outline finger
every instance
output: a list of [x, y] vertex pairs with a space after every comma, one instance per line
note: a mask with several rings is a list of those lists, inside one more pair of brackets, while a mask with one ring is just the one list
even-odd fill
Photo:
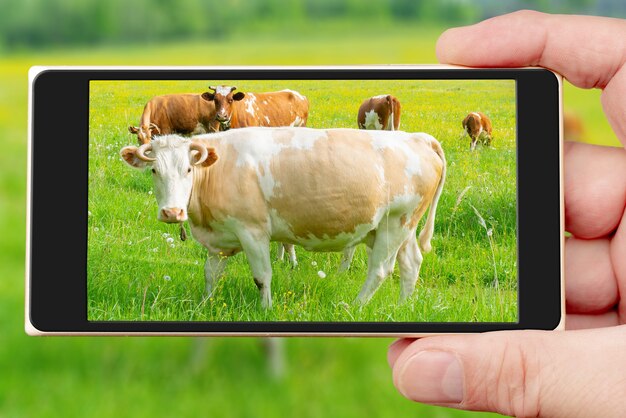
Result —
[[520, 11], [489, 19], [471, 26], [449, 29], [442, 34], [437, 42], [436, 51], [439, 61], [446, 63], [483, 67], [543, 66], [560, 73], [576, 86], [587, 88], [595, 87], [604, 88], [624, 63], [626, 55], [626, 21], [618, 19], [584, 16], [551, 15], [532, 11]]
[[621, 219], [626, 200], [626, 149], [568, 142], [565, 148], [564, 159], [565, 226], [566, 230], [579, 238], [592, 239], [606, 236], [616, 229]]
[[565, 322], [567, 331], [568, 330], [591, 329], [596, 328], [612, 327], [620, 325], [619, 317], [616, 311], [612, 310], [601, 314], [591, 315], [567, 314], [566, 320]]
[[617, 283], [613, 270], [610, 254], [610, 243], [609, 239], [584, 240], [573, 238], [567, 238], [565, 245], [565, 275], [566, 305], [567, 313], [603, 313], [613, 310], [619, 298]]
[[578, 87], [589, 88], [595, 87], [604, 89], [602, 100], [608, 119], [620, 140], [626, 145], [626, 106], [623, 100], [623, 93], [626, 89], [626, 20], [599, 17], [552, 15], [529, 11], [521, 11], [486, 20], [475, 25], [447, 30], [438, 40], [436, 51], [439, 62], [481, 67], [541, 66], [554, 70]]
[[410, 345], [416, 339], [402, 338], [395, 341], [389, 346], [388, 351], [387, 358], [389, 366], [392, 368], [399, 355], [406, 349], [406, 347]]
[[618, 290], [621, 297], [618, 307], [618, 311], [620, 324], [626, 324], [626, 206], [625, 208], [620, 225], [615, 235], [611, 241], [611, 246], [610, 251], [614, 272], [617, 278]]
[[611, 126], [624, 147], [626, 147], [626, 106], [623, 99], [626, 88], [626, 65], [623, 65], [616, 73], [605, 88], [602, 94], [601, 99], [604, 111]]
[[473, 335], [432, 337], [419, 339], [408, 346], [396, 361], [393, 370], [394, 384], [403, 395], [415, 401], [470, 410], [481, 410], [516, 416], [542, 416], [561, 417], [584, 416], [620, 416], [623, 412], [626, 387], [623, 383], [623, 371], [626, 366], [626, 326], [595, 330], [556, 332], [523, 331], [490, 333]]

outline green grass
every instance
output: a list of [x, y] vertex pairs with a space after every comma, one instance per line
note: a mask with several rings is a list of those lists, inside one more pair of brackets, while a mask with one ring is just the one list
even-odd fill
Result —
[[[365, 280], [367, 265], [365, 250], [360, 249], [349, 272], [336, 274], [340, 259], [339, 253], [311, 253], [297, 248], [300, 265], [293, 270], [288, 263], [274, 262], [272, 284], [275, 307], [270, 311], [260, 309], [258, 293], [243, 252], [231, 258], [224, 277], [209, 300], [204, 297], [204, 262], [207, 252], [193, 240], [182, 242], [177, 238], [177, 227], [156, 221], [156, 207], [150, 173], [137, 172], [119, 160], [119, 149], [137, 141], [126, 129], [139, 118], [145, 103], [154, 95], [181, 92], [201, 92], [215, 80], [182, 82], [92, 82], [90, 88], [90, 151], [88, 288], [89, 320], [313, 321], [494, 322], [517, 321], [515, 162], [515, 102], [513, 81], [249, 81], [218, 80], [248, 91], [272, 91], [290, 87], [309, 97], [311, 111], [308, 126], [318, 128], [355, 127], [358, 107], [363, 99], [380, 93], [391, 92], [399, 98], [403, 106], [401, 128], [410, 132], [422, 131], [432, 134], [442, 142], [449, 164], [448, 174], [438, 211], [432, 253], [425, 256], [416, 294], [405, 303], [398, 305], [399, 284], [397, 271], [382, 286], [369, 304], [361, 308], [353, 302]], [[461, 120], [471, 110], [480, 110], [490, 115], [495, 126], [493, 147], [469, 151], [469, 138], [462, 133]], [[477, 209], [487, 222], [483, 228], [473, 208]], [[494, 286], [494, 267], [499, 286]], [[318, 271], [325, 272], [326, 278], [318, 277]]]
[[[368, 415], [383, 417], [482, 417], [494, 415], [459, 411], [413, 404], [401, 397], [393, 388], [385, 355], [390, 339], [329, 339], [293, 338], [286, 341], [287, 372], [284, 381], [268, 380], [265, 358], [256, 339], [128, 338], [33, 338], [25, 336], [23, 328], [26, 168], [27, 69], [33, 65], [161, 65], [427, 63], [436, 62], [433, 46], [440, 29], [407, 27], [378, 33], [374, 42], [357, 34], [345, 33], [332, 39], [286, 39], [251, 36], [244, 41], [228, 40], [145, 46], [133, 46], [28, 52], [0, 57], [0, 125], [1, 129], [0, 181], [0, 294], [0, 417], [122, 417], [197, 416], [217, 413], [229, 417], [295, 416], [310, 417], [361, 417]], [[565, 105], [579, 112], [586, 125], [586, 141], [608, 145], [619, 144], [607, 123], [598, 99], [600, 91], [584, 91], [566, 86]], [[426, 280], [430, 254], [425, 262], [421, 277]], [[148, 183], [137, 173], [133, 173], [140, 185]], [[201, 289], [201, 277], [193, 276], [197, 287]], [[198, 346], [198, 341], [208, 341], [207, 347]], [[435, 252], [444, 250], [437, 242]], [[61, 136], [53, 139], [63, 144]]]

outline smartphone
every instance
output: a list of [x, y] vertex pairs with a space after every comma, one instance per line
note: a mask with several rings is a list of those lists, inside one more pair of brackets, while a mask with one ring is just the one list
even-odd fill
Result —
[[351, 67], [38, 67], [30, 69], [28, 210], [26, 292], [26, 331], [32, 335], [412, 336], [522, 329], [558, 330], [564, 321], [561, 77], [543, 68], [489, 69], [412, 65]]

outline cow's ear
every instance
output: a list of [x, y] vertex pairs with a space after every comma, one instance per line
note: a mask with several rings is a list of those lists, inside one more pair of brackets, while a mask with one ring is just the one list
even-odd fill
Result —
[[139, 128], [133, 126], [129, 126], [129, 132], [133, 134], [137, 134], [139, 132]]
[[140, 170], [146, 167], [149, 164], [145, 161], [137, 158], [136, 153], [138, 148], [134, 146], [126, 146], [120, 151], [120, 155], [125, 162], [132, 167]]
[[[215, 148], [205, 146], [207, 150], [207, 156], [204, 161], [198, 162], [198, 157], [199, 159], [200, 153], [196, 150], [192, 149], [191, 153], [192, 163], [193, 165], [199, 164], [204, 167], [208, 167], [215, 163], [219, 158], [216, 152], [215, 153]], [[204, 146], [203, 144], [199, 146]]]
[[242, 100], [245, 96], [245, 93], [241, 92], [237, 92], [232, 96], [233, 100], [238, 101]]
[[219, 158], [214, 148], [208, 148], [209, 153], [206, 159], [202, 164], [205, 168], [215, 163]]
[[209, 101], [213, 101], [214, 99], [214, 94], [207, 92], [203, 92], [205, 93], [202, 93], [201, 97], [205, 100]]
[[151, 135], [159, 135], [161, 134], [161, 130], [160, 129], [156, 124], [152, 123], [150, 123], [149, 127]]

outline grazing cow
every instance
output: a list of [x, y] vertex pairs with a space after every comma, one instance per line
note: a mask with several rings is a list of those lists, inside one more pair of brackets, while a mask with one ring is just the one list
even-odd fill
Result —
[[241, 92], [233, 93], [238, 87], [222, 86], [208, 88], [214, 92], [206, 92], [202, 94], [202, 98], [214, 104], [216, 111], [215, 119], [219, 122], [222, 132], [231, 128], [237, 128], [258, 126], [267, 127], [279, 127], [284, 126], [301, 127], [306, 126], [309, 106], [308, 99], [296, 91], [290, 90], [262, 93], [247, 93]]
[[199, 94], [171, 94], [153, 97], [145, 106], [141, 118], [139, 127], [129, 126], [129, 131], [137, 136], [140, 144], [149, 143], [153, 135], [162, 135], [176, 133], [184, 135], [190, 135], [213, 132], [219, 130], [219, 125], [215, 120], [215, 104], [203, 100]]
[[[123, 161], [136, 168], [151, 167], [159, 220], [171, 223], [189, 221], [194, 238], [208, 249], [205, 273], [207, 293], [211, 294], [226, 265], [227, 257], [242, 251], [246, 254], [256, 284], [260, 292], [262, 307], [272, 307], [271, 282], [270, 241], [291, 242], [311, 251], [340, 251], [364, 242], [369, 249], [367, 279], [357, 298], [357, 303], [366, 303], [393, 269], [397, 257], [399, 262], [401, 283], [400, 299], [404, 301], [414, 290], [422, 260], [421, 251], [430, 252], [437, 204], [444, 184], [446, 165], [443, 151], [436, 139], [426, 133], [415, 133], [342, 129], [319, 130], [307, 128], [246, 128], [186, 139], [175, 135], [163, 136], [139, 147], [126, 147], [121, 150]], [[416, 230], [420, 219], [430, 206], [429, 213], [417, 245]]]
[[470, 150], [474, 150], [477, 142], [480, 139], [483, 144], [490, 145], [492, 137], [492, 123], [488, 116], [480, 112], [470, 112], [464, 119], [462, 123], [463, 129], [467, 132], [471, 139], [470, 146]]
[[357, 122], [360, 129], [379, 130], [389, 130], [393, 131], [399, 129], [400, 123], [401, 106], [399, 100], [395, 97], [391, 95], [379, 95], [365, 100], [361, 105], [358, 112]]

